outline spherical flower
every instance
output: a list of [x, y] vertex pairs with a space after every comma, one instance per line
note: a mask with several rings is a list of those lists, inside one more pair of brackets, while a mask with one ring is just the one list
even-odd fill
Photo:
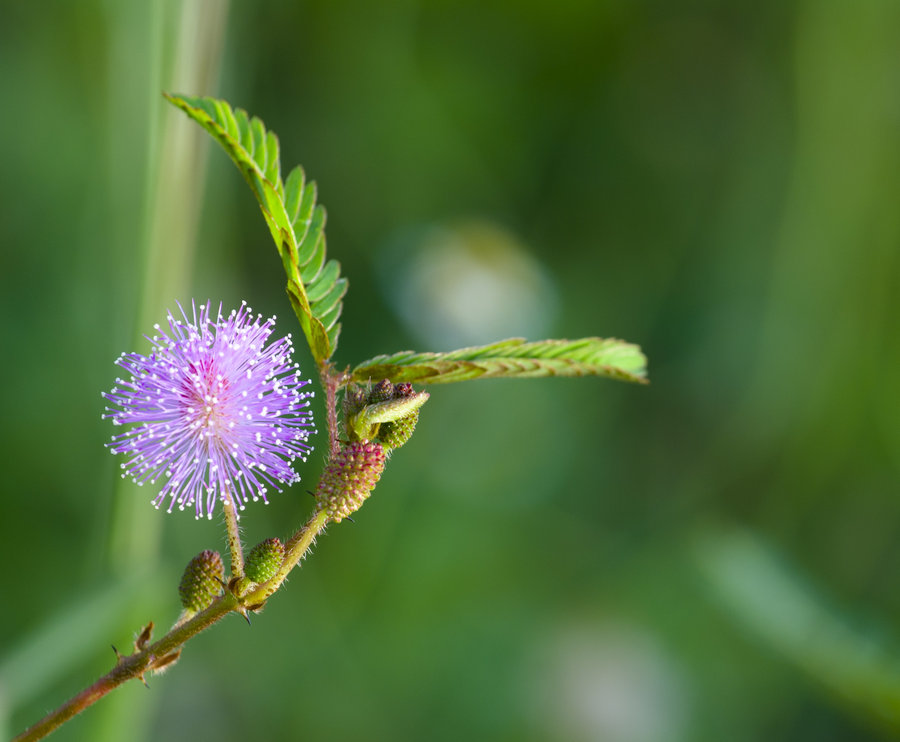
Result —
[[308, 400], [314, 392], [301, 391], [310, 381], [301, 379], [297, 365], [291, 362], [292, 345], [290, 335], [265, 345], [274, 328], [274, 317], [263, 322], [261, 315], [253, 316], [246, 303], [223, 318], [221, 306], [214, 321], [208, 304], [193, 308], [190, 320], [179, 304], [180, 318], [168, 313], [168, 333], [155, 324], [158, 335], [148, 337], [153, 347], [149, 356], [133, 353], [122, 354], [115, 362], [132, 376], [129, 380], [117, 378], [115, 387], [103, 395], [112, 405], [102, 417], [111, 418], [114, 425], [132, 425], [108, 444], [112, 452], [127, 457], [121, 467], [138, 485], [164, 483], [152, 503], [158, 508], [168, 499], [168, 511], [194, 506], [196, 517], [212, 517], [217, 499], [231, 504], [240, 511], [248, 500], [266, 499], [267, 485], [290, 484], [300, 480], [290, 465], [297, 457], [304, 461], [312, 448], [306, 440], [315, 432]]

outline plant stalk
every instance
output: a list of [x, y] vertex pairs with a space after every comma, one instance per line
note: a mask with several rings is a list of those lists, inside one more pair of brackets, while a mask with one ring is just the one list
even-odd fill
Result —
[[230, 495], [223, 503], [223, 508], [227, 532], [227, 536], [230, 555], [230, 568], [232, 577], [242, 577], [244, 573], [244, 560], [236, 510], [231, 497]]
[[296, 532], [285, 544], [285, 554], [282, 565], [274, 577], [267, 582], [260, 585], [242, 597], [243, 602], [248, 605], [257, 605], [262, 603], [278, 590], [288, 575], [305, 555], [313, 544], [316, 537], [327, 526], [328, 516], [324, 511], [317, 510], [306, 523], [303, 528]]
[[323, 361], [319, 366], [320, 383], [326, 395], [326, 418], [329, 442], [329, 460], [338, 452], [339, 446], [337, 412], [337, 391], [345, 379], [345, 374], [336, 373], [332, 365]]
[[14, 738], [13, 742], [28, 742], [42, 738], [128, 680], [135, 678], [142, 678], [147, 671], [152, 671], [156, 663], [168, 664], [165, 660], [188, 640], [218, 621], [228, 613], [236, 609], [238, 602], [236, 596], [226, 592], [211, 605], [183, 624], [173, 629], [160, 640], [128, 656], [120, 656], [112, 670], [21, 734]]
[[[42, 738], [128, 680], [144, 677], [146, 672], [169, 665], [175, 658], [172, 653], [180, 652], [182, 645], [194, 636], [208, 628], [231, 612], [246, 613], [246, 606], [259, 606], [281, 586], [289, 573], [301, 560], [327, 523], [327, 515], [317, 509], [302, 528], [288, 540], [286, 554], [280, 570], [273, 579], [240, 597], [227, 590], [208, 607], [181, 624], [177, 624], [161, 639], [127, 656], [119, 656], [112, 670], [15, 738], [12, 742], [30, 742]], [[234, 517], [233, 508], [225, 507], [226, 521], [230, 523]], [[240, 556], [241, 574], [243, 571], [243, 561], [238, 540], [237, 552]], [[232, 551], [233, 566], [236, 553]]]

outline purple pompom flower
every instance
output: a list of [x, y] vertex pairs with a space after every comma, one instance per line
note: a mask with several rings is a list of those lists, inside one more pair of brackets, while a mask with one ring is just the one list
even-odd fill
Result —
[[245, 303], [225, 318], [220, 311], [213, 322], [208, 304], [194, 308], [191, 320], [181, 307], [181, 319], [168, 313], [169, 333], [154, 325], [159, 335], [147, 339], [154, 345], [149, 356], [134, 353], [122, 354], [115, 362], [132, 376], [129, 380], [118, 378], [114, 389], [102, 395], [112, 404], [103, 416], [112, 419], [114, 425], [133, 425], [129, 430], [113, 437], [109, 449], [128, 458], [120, 467], [139, 485], [165, 480], [161, 490], [152, 501], [157, 508], [168, 499], [168, 511], [194, 506], [197, 519], [205, 514], [211, 519], [217, 498], [242, 510], [248, 500], [266, 499], [267, 485], [292, 484], [300, 479], [290, 466], [296, 457], [304, 460], [312, 448], [306, 440], [315, 432], [308, 400], [314, 393], [300, 390], [310, 382], [300, 378], [298, 366], [291, 362], [292, 345], [290, 335], [265, 345], [274, 328], [274, 317], [263, 322], [260, 314], [254, 318]]

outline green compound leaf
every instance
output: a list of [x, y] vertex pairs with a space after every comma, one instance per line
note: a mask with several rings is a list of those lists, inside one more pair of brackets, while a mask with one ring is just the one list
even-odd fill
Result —
[[288, 279], [287, 292], [317, 364], [330, 359], [337, 346], [343, 297], [347, 290], [347, 280], [340, 277], [340, 265], [335, 261], [326, 261], [325, 227], [326, 215], [324, 208], [316, 203], [317, 190], [314, 182], [307, 182], [302, 168], [298, 166], [282, 182], [278, 138], [256, 117], [250, 118], [244, 110], [232, 108], [227, 102], [211, 98], [189, 97], [165, 93], [165, 98], [200, 125], [220, 144], [241, 172], [256, 197], [279, 253]]
[[638, 346], [617, 339], [587, 338], [576, 340], [550, 340], [527, 342], [519, 337], [483, 346], [467, 348], [445, 353], [415, 353], [410, 351], [378, 356], [359, 365], [352, 371], [352, 380], [359, 382], [385, 378], [395, 383], [448, 383], [481, 378], [531, 378], [551, 376], [601, 376], [637, 383], [646, 383], [646, 358]]

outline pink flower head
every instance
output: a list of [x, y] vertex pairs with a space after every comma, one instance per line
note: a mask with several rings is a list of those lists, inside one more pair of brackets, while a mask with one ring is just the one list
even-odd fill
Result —
[[230, 503], [240, 511], [248, 500], [266, 499], [267, 485], [292, 484], [300, 479], [290, 465], [297, 457], [304, 461], [312, 448], [306, 441], [315, 431], [308, 400], [315, 393], [299, 391], [310, 382], [300, 378], [298, 366], [291, 362], [292, 345], [290, 335], [265, 345], [274, 328], [275, 316], [263, 322], [260, 314], [253, 317], [245, 303], [224, 318], [220, 307], [215, 321], [211, 319], [209, 301], [198, 309], [193, 305], [191, 319], [179, 304], [180, 318], [168, 313], [168, 333], [155, 324], [158, 334], [149, 339], [153, 346], [151, 355], [123, 354], [115, 362], [132, 376], [128, 380], [117, 378], [115, 387], [103, 397], [112, 404], [102, 417], [112, 419], [114, 425], [131, 425], [129, 429], [111, 438], [110, 451], [127, 457], [120, 467], [138, 484], [164, 482], [153, 502], [157, 508], [168, 500], [167, 512], [193, 506], [197, 517], [211, 517], [217, 500]]

